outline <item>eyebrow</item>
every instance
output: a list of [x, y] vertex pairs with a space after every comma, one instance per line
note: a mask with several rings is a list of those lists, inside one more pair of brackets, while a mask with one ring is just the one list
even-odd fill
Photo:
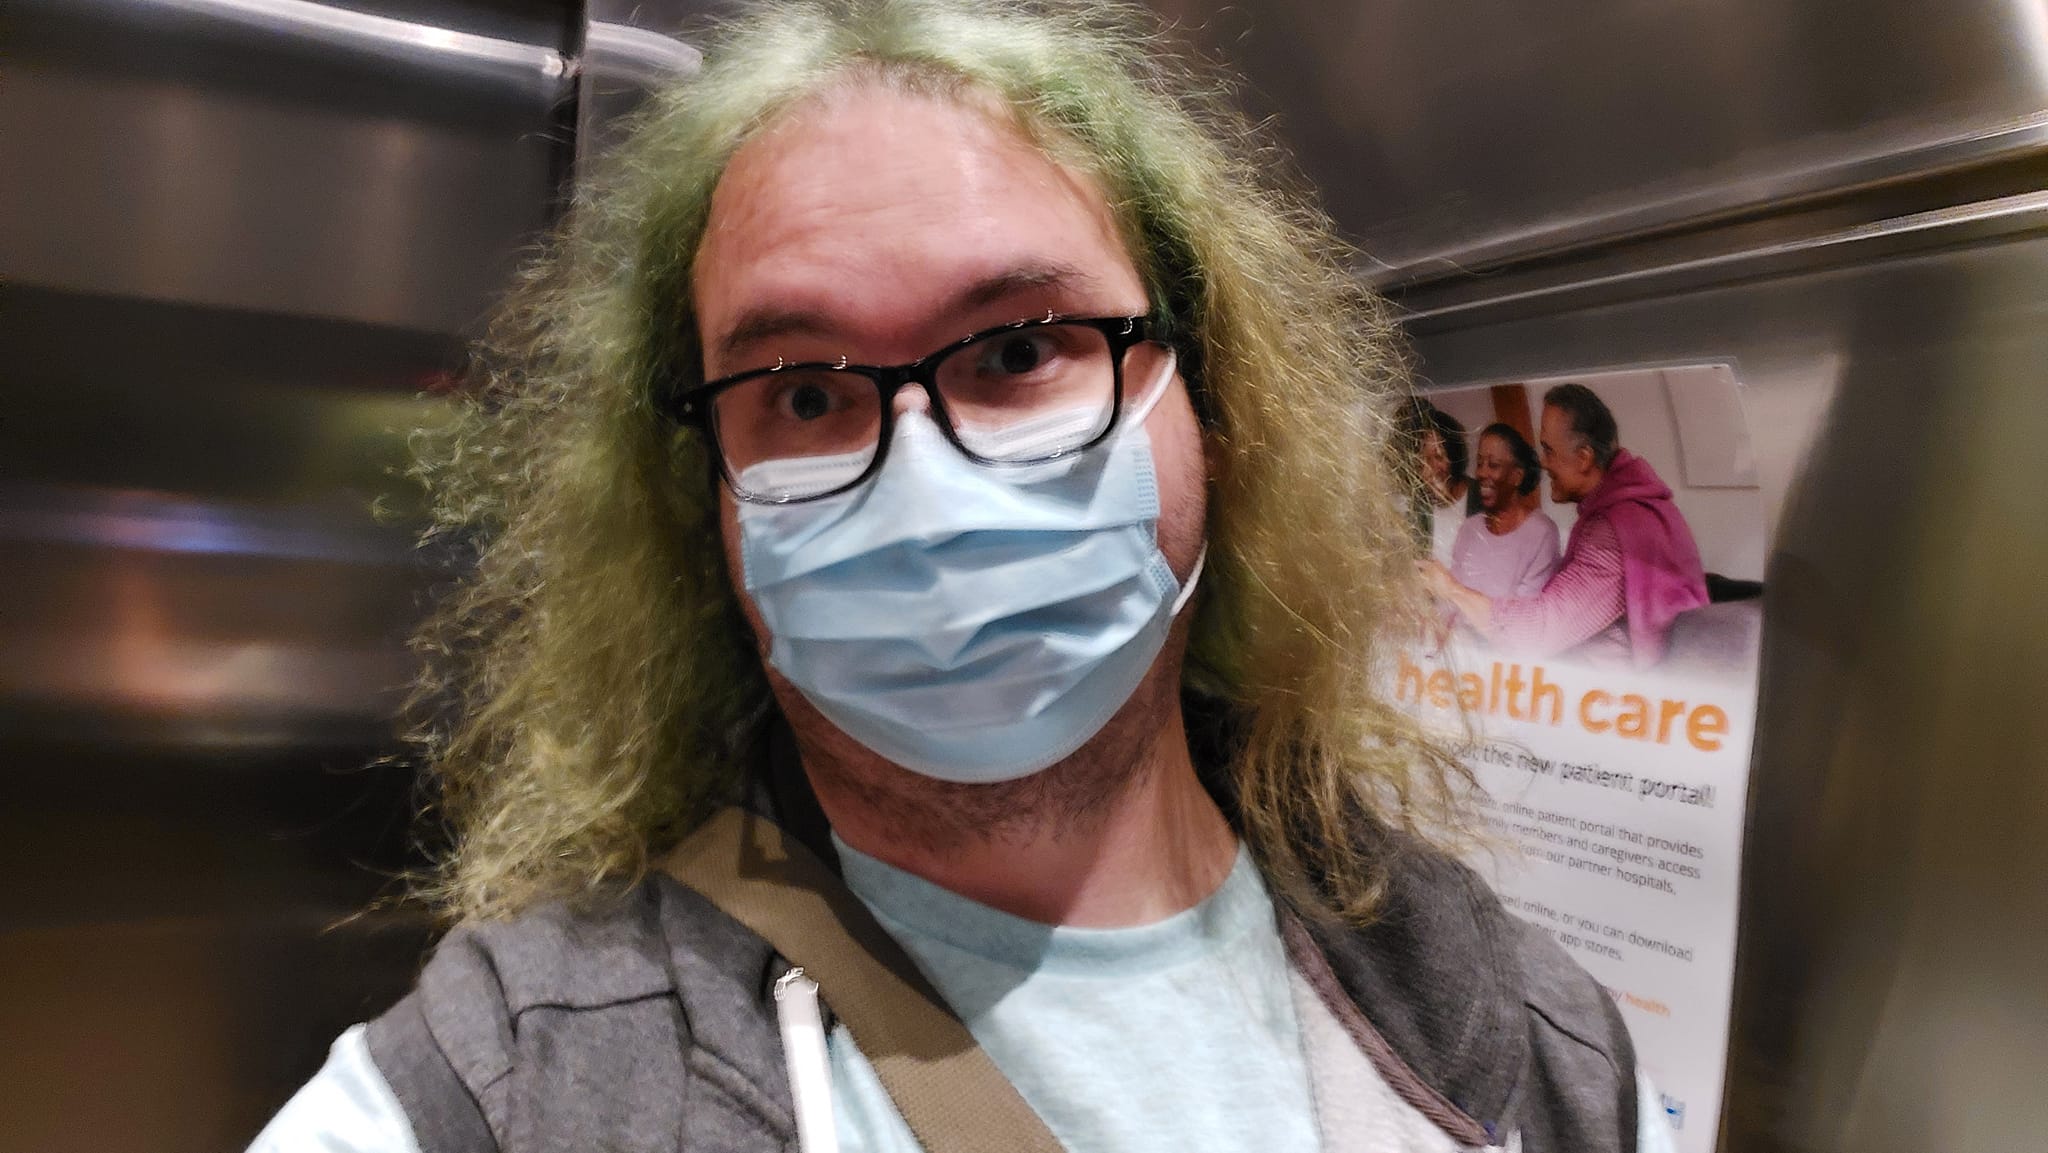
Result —
[[[1095, 285], [1099, 278], [1073, 265], [1050, 261], [1032, 261], [980, 279], [954, 295], [939, 311], [944, 316], [976, 311], [1010, 298], [1048, 290], [1071, 290]], [[721, 360], [735, 360], [741, 352], [772, 339], [796, 335], [828, 335], [836, 331], [830, 318], [817, 310], [763, 307], [745, 311], [718, 342]]]

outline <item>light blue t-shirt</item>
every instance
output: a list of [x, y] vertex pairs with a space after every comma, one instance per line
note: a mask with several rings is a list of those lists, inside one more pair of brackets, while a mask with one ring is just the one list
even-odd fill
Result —
[[[846, 880], [959, 1012], [980, 1044], [1066, 1146], [1077, 1153], [1225, 1152], [1452, 1153], [1456, 1145], [1387, 1087], [1286, 958], [1269, 897], [1244, 852], [1218, 892], [1194, 908], [1152, 925], [1116, 930], [1057, 928], [1022, 920], [963, 898], [841, 845]], [[419, 1153], [409, 1120], [369, 1055], [360, 1024], [338, 1038], [327, 1063], [273, 1119], [250, 1147], [251, 1153]], [[829, 1038], [836, 1126], [845, 1153], [923, 1153], [870, 1066], [842, 1027]], [[1639, 1153], [1673, 1153], [1673, 1140], [1652, 1085], [1639, 1073]]]
[[[1150, 926], [1106, 930], [1044, 926], [979, 904], [839, 844], [845, 880], [920, 967], [1007, 1078], [1067, 1148], [1082, 1151], [1173, 1150], [1188, 1153], [1314, 1153], [1320, 1145], [1310, 1079], [1289, 981], [1290, 966], [1262, 880], [1243, 850], [1220, 889], [1198, 905]], [[920, 1147], [843, 1026], [829, 1038], [837, 1130], [847, 1153], [920, 1153]]]

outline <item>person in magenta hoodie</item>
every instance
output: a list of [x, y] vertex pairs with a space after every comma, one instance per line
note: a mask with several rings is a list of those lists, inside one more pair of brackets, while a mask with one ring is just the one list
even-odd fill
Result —
[[1575, 383], [1556, 386], [1545, 393], [1539, 440], [1540, 458], [1554, 502], [1579, 505], [1560, 566], [1535, 597], [1492, 599], [1457, 582], [1448, 570], [1432, 562], [1425, 564], [1434, 591], [1499, 647], [1515, 654], [1541, 657], [1566, 653], [1595, 662], [1650, 667], [1663, 657], [1671, 624], [1680, 613], [1709, 603], [1698, 547], [1667, 486], [1646, 461], [1619, 446], [1617, 425], [1610, 410], [1589, 388]]

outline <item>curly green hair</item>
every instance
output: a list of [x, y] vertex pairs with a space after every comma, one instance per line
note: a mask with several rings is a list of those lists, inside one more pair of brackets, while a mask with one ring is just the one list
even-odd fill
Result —
[[714, 471], [699, 435], [664, 421], [652, 402], [657, 390], [702, 377], [690, 274], [716, 184], [731, 155], [773, 118], [834, 85], [882, 82], [940, 96], [992, 100], [1056, 158], [1089, 174], [1105, 192], [1198, 402], [1211, 474], [1208, 566], [1192, 629], [1183, 687], [1228, 716], [1231, 739], [1211, 769], [1231, 781], [1244, 837], [1272, 878], [1319, 893], [1322, 908], [1353, 919], [1372, 914], [1397, 831], [1462, 829], [1463, 775], [1448, 756], [1376, 689], [1385, 640], [1418, 603], [1401, 465], [1389, 446], [1389, 411], [1406, 389], [1398, 333], [1384, 306], [1357, 283], [1325, 217], [1266, 178], [1277, 166], [1219, 90], [1172, 61], [1140, 12], [1100, 3], [1008, 5], [930, 0], [764, 4], [706, 36], [705, 67], [653, 98], [507, 300], [478, 351], [478, 380], [448, 424], [419, 438], [417, 473], [432, 495], [434, 535], [476, 542], [477, 565], [416, 638], [427, 665], [415, 700], [437, 706], [417, 730], [453, 837], [428, 892], [455, 917], [507, 916], [537, 901], [610, 892], [742, 787], [771, 716], [770, 692], [723, 562]]

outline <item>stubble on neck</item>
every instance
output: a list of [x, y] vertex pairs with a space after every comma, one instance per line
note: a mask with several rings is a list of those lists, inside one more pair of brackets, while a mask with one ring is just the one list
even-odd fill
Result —
[[1179, 701], [1178, 674], [1184, 639], [1180, 629], [1125, 706], [1079, 751], [1039, 773], [997, 784], [966, 785], [934, 780], [884, 761], [826, 722], [799, 694], [779, 689], [808, 776], [834, 830], [852, 847], [962, 895], [1014, 914], [1046, 923], [1105, 925], [1142, 923], [1195, 904], [1221, 883], [1236, 855], [1236, 836], [1197, 778], [1188, 753]]
[[927, 855], [949, 855], [971, 846], [1074, 836], [1091, 831], [1124, 796], [1139, 788], [1156, 768], [1154, 752], [1164, 723], [1178, 723], [1178, 701], [1163, 699], [1155, 674], [1150, 674], [1102, 731], [1075, 753], [1044, 770], [1013, 780], [987, 784], [962, 784], [934, 779], [887, 762], [830, 724], [810, 703], [792, 691], [783, 700], [807, 775], [840, 834], [865, 829], [885, 830], [894, 843]]

